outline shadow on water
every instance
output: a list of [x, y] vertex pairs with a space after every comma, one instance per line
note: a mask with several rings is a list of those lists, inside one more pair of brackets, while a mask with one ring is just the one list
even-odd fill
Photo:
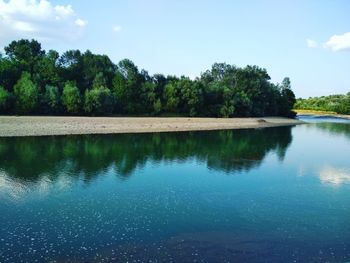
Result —
[[71, 176], [84, 176], [85, 181], [89, 181], [111, 167], [115, 170], [116, 174], [122, 178], [127, 178], [138, 168], [142, 167], [148, 162], [160, 162], [164, 161], [181, 162], [191, 159], [205, 163], [209, 169], [219, 170], [228, 173], [232, 172], [247, 171], [260, 165], [267, 153], [275, 151], [279, 159], [283, 160], [286, 151], [292, 140], [291, 127], [274, 128], [249, 130], [234, 130], [203, 132], [164, 133], [142, 134], [95, 135], [35, 137], [0, 138], [0, 170], [12, 178], [19, 180], [34, 182], [38, 181], [43, 175], [49, 176], [51, 181], [62, 172]]

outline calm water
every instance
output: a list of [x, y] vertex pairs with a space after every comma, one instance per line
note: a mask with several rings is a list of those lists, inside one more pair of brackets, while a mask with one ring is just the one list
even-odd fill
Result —
[[316, 122], [300, 126], [251, 130], [124, 135], [0, 138], [0, 262], [104, 262], [112, 261], [121, 262], [341, 262], [350, 261], [350, 122], [333, 123], [331, 118], [324, 122]]

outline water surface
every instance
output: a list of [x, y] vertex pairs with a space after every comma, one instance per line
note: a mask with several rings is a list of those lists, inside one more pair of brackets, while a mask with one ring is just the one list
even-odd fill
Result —
[[327, 120], [298, 126], [248, 130], [141, 134], [66, 136], [16, 138], [0, 138], [0, 262], [98, 262], [104, 261], [128, 262], [345, 262], [350, 260], [350, 122], [336, 123]]

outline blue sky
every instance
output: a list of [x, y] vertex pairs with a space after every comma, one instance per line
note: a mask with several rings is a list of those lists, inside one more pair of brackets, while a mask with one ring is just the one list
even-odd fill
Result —
[[151, 0], [111, 0], [89, 1], [68, 0], [62, 1], [50, 0], [0, 0], [0, 45], [5, 46], [13, 39], [25, 37], [38, 39], [45, 49], [55, 49], [62, 52], [68, 49], [89, 49], [93, 52], [107, 54], [115, 63], [124, 58], [130, 58], [141, 68], [148, 70], [151, 74], [156, 73], [183, 75], [194, 77], [198, 76], [215, 62], [224, 62], [241, 66], [254, 64], [267, 69], [273, 82], [281, 82], [286, 75], [291, 78], [293, 89], [297, 97], [306, 97], [350, 92], [350, 1], [345, 0], [341, 1], [275, 1], [259, 0], [243, 1]]

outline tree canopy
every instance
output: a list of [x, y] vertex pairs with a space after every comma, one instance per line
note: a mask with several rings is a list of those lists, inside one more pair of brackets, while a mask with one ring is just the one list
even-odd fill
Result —
[[0, 56], [0, 110], [2, 114], [50, 114], [85, 115], [106, 115], [110, 114], [129, 115], [144, 115], [149, 116], [156, 115], [187, 116], [227, 117], [244, 116], [262, 116], [269, 115], [290, 116], [294, 115], [291, 110], [295, 101], [289, 78], [285, 78], [280, 85], [272, 83], [266, 70], [257, 66], [247, 66], [242, 68], [224, 63], [216, 63], [208, 70], [195, 79], [184, 76], [166, 76], [162, 74], [151, 75], [144, 69], [139, 69], [130, 59], [124, 59], [115, 65], [106, 55], [94, 54], [90, 51], [69, 50], [60, 55], [57, 51], [52, 50], [46, 51], [41, 48], [41, 44], [35, 40], [23, 40], [13, 41], [5, 48], [5, 54]]
[[318, 97], [311, 97], [307, 99], [303, 99], [301, 98], [297, 99], [297, 100], [294, 106], [295, 109], [312, 110], [326, 111], [330, 111], [335, 112], [339, 114], [350, 114], [350, 92], [346, 93], [348, 94], [342, 95], [334, 95]]

